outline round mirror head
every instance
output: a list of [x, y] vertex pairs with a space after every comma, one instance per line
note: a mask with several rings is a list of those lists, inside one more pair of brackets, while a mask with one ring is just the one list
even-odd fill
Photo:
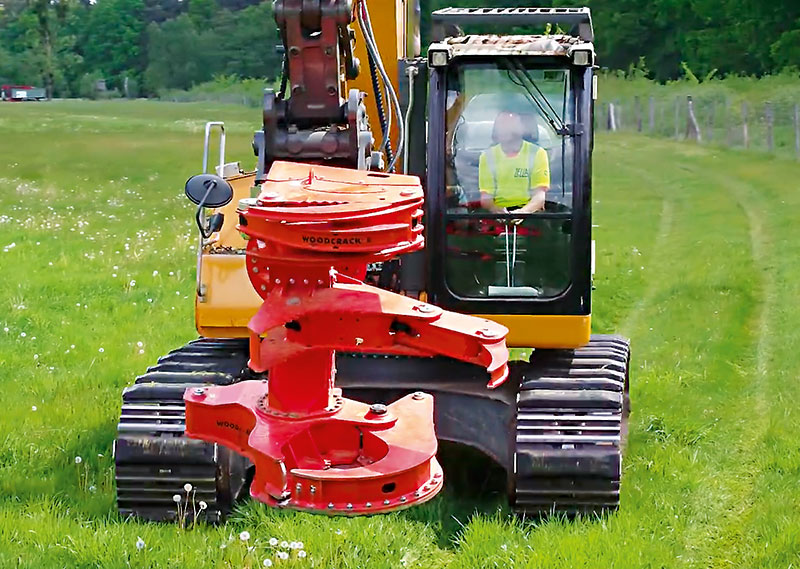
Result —
[[210, 208], [218, 208], [226, 205], [233, 199], [233, 190], [230, 184], [222, 178], [213, 174], [199, 174], [188, 179], [185, 186], [185, 192], [187, 197], [195, 204]]

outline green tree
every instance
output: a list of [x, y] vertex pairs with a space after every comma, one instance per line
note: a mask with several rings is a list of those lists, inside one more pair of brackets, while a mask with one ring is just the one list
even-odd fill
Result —
[[197, 31], [188, 15], [184, 14], [173, 20], [169, 20], [160, 25], [151, 22], [147, 29], [149, 63], [145, 73], [145, 86], [148, 92], [155, 93], [162, 89], [186, 89], [197, 83], [210, 79], [214, 71], [212, 51], [215, 47], [208, 37], [202, 37]]
[[145, 25], [143, 17], [145, 7], [143, 0], [99, 0], [90, 10], [82, 40], [85, 65], [89, 71], [101, 71], [106, 78], [117, 78], [128, 72], [141, 73], [146, 65], [145, 52], [143, 48]]

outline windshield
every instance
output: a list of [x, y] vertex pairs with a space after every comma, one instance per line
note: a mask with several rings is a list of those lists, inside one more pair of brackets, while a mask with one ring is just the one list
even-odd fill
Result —
[[568, 68], [535, 68], [536, 59], [507, 57], [485, 62], [464, 62], [450, 67], [447, 84], [446, 183], [447, 285], [455, 295], [463, 297], [553, 297], [564, 291], [569, 284], [571, 230], [573, 137], [569, 135], [569, 126], [574, 123], [574, 101]]

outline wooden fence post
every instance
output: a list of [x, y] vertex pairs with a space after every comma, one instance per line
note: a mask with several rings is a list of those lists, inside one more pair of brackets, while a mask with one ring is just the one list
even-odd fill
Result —
[[649, 100], [649, 131], [651, 135], [655, 129], [655, 104], [654, 97], [650, 95]]
[[680, 138], [679, 123], [680, 97], [675, 97], [674, 112], [675, 110], [674, 117], [674, 127], [675, 139], [677, 140]]
[[643, 124], [642, 116], [642, 112], [640, 100], [639, 96], [636, 96], [634, 102], [634, 109], [635, 117], [637, 125], [637, 132], [642, 133], [642, 122]]
[[693, 99], [691, 95], [687, 95], [687, 114], [686, 137], [688, 139], [693, 139], [697, 142], [702, 142], [702, 138], [698, 122], [695, 115]]
[[795, 148], [796, 158], [800, 161], [800, 106], [797, 104], [795, 104], [793, 110], [794, 119], [795, 141]]
[[711, 142], [714, 140], [715, 120], [715, 113], [716, 105], [713, 99], [710, 104], [708, 122], [709, 127], [708, 130], [708, 141]]
[[617, 126], [616, 111], [614, 103], [608, 102], [608, 130], [615, 132], [618, 128]]
[[767, 149], [771, 154], [774, 150], [774, 134], [773, 130], [774, 122], [773, 108], [770, 102], [766, 102], [765, 105], [766, 131], [766, 139]]
[[748, 119], [748, 106], [747, 102], [742, 102], [742, 120], [743, 136], [743, 140], [744, 148], [747, 149], [749, 148], [749, 142]]

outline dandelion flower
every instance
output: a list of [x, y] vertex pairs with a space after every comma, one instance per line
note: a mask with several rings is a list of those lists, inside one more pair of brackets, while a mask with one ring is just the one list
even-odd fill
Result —
[[271, 559], [264, 559], [263, 564], [264, 567], [272, 567], [273, 563]]
[[307, 555], [307, 553], [303, 550], [301, 549], [297, 554], [300, 559], [305, 558]]
[[269, 539], [269, 545], [274, 547], [275, 546], [278, 544], [278, 539], [273, 537]]
[[277, 557], [282, 560], [285, 560], [289, 558], [289, 554], [288, 553], [283, 551], [279, 551], [277, 554]]
[[154, 277], [158, 275], [158, 270], [154, 270], [152, 274], [153, 277], [154, 275]]
[[200, 501], [199, 503], [199, 507], [201, 511], [207, 509], [207, 503], [204, 501]]
[[176, 504], [181, 502], [181, 497], [179, 494], [175, 494], [172, 499]]
[[145, 545], [145, 544], [144, 540], [140, 537], [138, 537], [135, 545], [136, 545], [137, 550], [141, 550], [144, 549]]
[[136, 286], [136, 282], [135, 280], [131, 280], [129, 284], [130, 287], [134, 287]]
[[75, 464], [81, 464], [82, 462], [82, 457], [80, 456], [76, 456], [74, 460]]
[[289, 547], [289, 546], [288, 542], [284, 540], [285, 541], [281, 541], [280, 546], [281, 548], [285, 549]]
[[101, 346], [98, 350], [98, 352], [102, 353], [104, 352], [104, 348], [102, 347]]
[[27, 336], [26, 332], [21, 332], [20, 335], [20, 337], [24, 337], [23, 338]]
[[250, 539], [250, 535], [248, 531], [242, 531], [239, 535], [240, 540], [242, 541], [246, 541]]
[[88, 487], [89, 492], [94, 493], [96, 492], [96, 486], [94, 485], [92, 485]]
[[190, 483], [186, 483], [183, 488], [187, 493], [191, 492], [193, 488], [191, 484]]
[[304, 547], [304, 545], [302, 541], [298, 541], [297, 543], [296, 541], [297, 549], [303, 549]]
[[33, 412], [37, 411], [37, 406], [35, 405], [33, 405], [31, 409], [32, 409]]

